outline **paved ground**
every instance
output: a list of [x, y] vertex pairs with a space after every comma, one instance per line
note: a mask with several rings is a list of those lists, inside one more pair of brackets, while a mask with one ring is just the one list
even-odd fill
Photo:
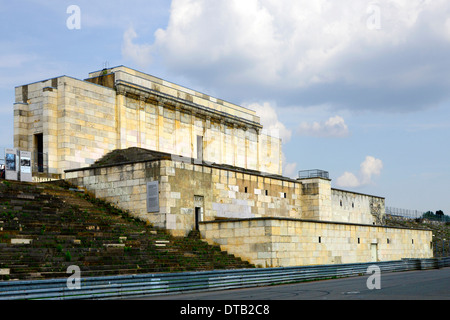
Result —
[[147, 300], [220, 300], [224, 301], [237, 300], [450, 300], [450, 268], [442, 268], [444, 269], [388, 273], [382, 273], [380, 277], [380, 289], [368, 289], [367, 282], [369, 275], [356, 277], [283, 285], [233, 290], [215, 291], [143, 298]]

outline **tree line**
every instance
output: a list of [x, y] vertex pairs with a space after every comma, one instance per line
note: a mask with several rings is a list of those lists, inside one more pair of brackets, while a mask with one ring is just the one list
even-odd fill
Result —
[[441, 221], [450, 222], [450, 216], [443, 214], [445, 213], [441, 210], [437, 210], [435, 213], [431, 211], [429, 211], [425, 212], [422, 216], [422, 218], [426, 219], [433, 220]]

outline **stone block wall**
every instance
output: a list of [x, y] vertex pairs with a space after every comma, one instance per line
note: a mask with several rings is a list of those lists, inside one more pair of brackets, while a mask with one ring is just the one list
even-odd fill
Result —
[[[304, 182], [261, 175], [208, 165], [198, 165], [192, 161], [155, 160], [66, 171], [66, 178], [69, 182], [85, 188], [96, 196], [129, 211], [135, 216], [167, 230], [175, 236], [185, 236], [198, 225], [202, 236], [208, 242], [221, 245], [222, 249], [234, 254], [254, 264], [267, 267], [362, 262], [396, 260], [404, 258], [428, 258], [432, 256], [432, 236], [430, 231], [417, 230], [341, 222], [319, 220], [321, 202], [304, 204], [303, 198], [319, 194], [320, 181], [312, 181], [305, 189]], [[147, 211], [147, 182], [158, 181], [159, 209], [152, 212]], [[318, 213], [319, 219], [308, 219], [304, 214], [313, 206]], [[357, 196], [340, 191], [333, 194], [336, 196]], [[196, 207], [201, 211], [200, 222], [196, 222]], [[334, 218], [342, 217], [346, 215], [340, 211]], [[355, 211], [356, 216], [371, 214]], [[348, 214], [349, 219], [357, 219]]]
[[[23, 150], [35, 152], [36, 146], [34, 135], [43, 134], [44, 145], [43, 152], [48, 155], [49, 172], [62, 174], [66, 170], [88, 166], [111, 150], [139, 147], [191, 158], [199, 158], [210, 163], [222, 164], [275, 174], [282, 174], [281, 145], [280, 139], [262, 131], [259, 118], [254, 111], [216, 99], [125, 67], [119, 67], [108, 70], [115, 75], [106, 74], [108, 86], [98, 85], [103, 81], [90, 79], [84, 81], [65, 76], [17, 87], [14, 116], [14, 146]], [[111, 78], [121, 82], [111, 89]]]
[[14, 145], [18, 148], [36, 153], [37, 149], [35, 138], [35, 134], [43, 134], [43, 150], [48, 160], [48, 172], [62, 174], [64, 170], [82, 167], [91, 164], [97, 159], [104, 155], [108, 150], [112, 150], [116, 147], [115, 112], [115, 91], [111, 89], [65, 76], [23, 86], [16, 88], [15, 118], [14, 116], [15, 128]]
[[[116, 148], [116, 129], [115, 106], [116, 98], [115, 91], [109, 88], [67, 77], [58, 78], [58, 104], [57, 108], [58, 112], [57, 120], [58, 136], [58, 145], [54, 150], [48, 149], [49, 156], [54, 152], [58, 152], [58, 167], [68, 169], [78, 168], [92, 164], [110, 150]], [[53, 136], [49, 131], [48, 136]]]
[[[174, 235], [185, 236], [195, 227], [195, 207], [201, 208], [203, 221], [228, 218], [266, 217], [271, 216], [301, 218], [301, 185], [291, 180], [283, 180], [205, 165], [199, 165], [189, 162], [166, 160], [159, 160], [110, 166], [66, 171], [65, 179], [75, 185], [85, 188], [96, 196], [129, 211], [138, 217], [155, 225], [167, 229]], [[159, 212], [147, 212], [146, 184], [151, 181], [159, 181]], [[201, 199], [201, 204], [196, 203], [196, 199]]]
[[331, 217], [331, 180], [328, 179], [318, 178], [299, 179], [302, 185], [302, 198], [303, 218], [308, 219], [330, 221]]
[[333, 264], [399, 260], [403, 258], [431, 258], [433, 254], [431, 245], [432, 237], [432, 231], [364, 225], [277, 218], [254, 218], [223, 221], [216, 221], [204, 222], [199, 225], [202, 237], [212, 244], [219, 244], [222, 249], [238, 256], [245, 260], [262, 267], [286, 267], [291, 266]]
[[302, 218], [316, 220], [325, 221], [344, 222], [375, 225], [380, 225], [384, 223], [385, 209], [385, 199], [381, 197], [353, 192], [349, 191], [331, 188], [331, 180], [323, 178], [307, 178], [298, 180], [302, 185]]
[[[323, 179], [305, 179], [300, 181], [279, 177], [271, 177], [246, 171], [228, 169], [218, 166], [195, 164], [192, 158], [184, 161], [161, 160], [114, 166], [94, 169], [90, 168], [66, 172], [66, 179], [93, 192], [99, 197], [116, 204], [134, 213], [141, 218], [168, 230], [177, 235], [187, 235], [195, 226], [195, 208], [200, 207], [203, 222], [220, 219], [243, 218], [277, 217], [324, 221], [344, 222], [379, 225], [368, 207], [370, 199], [385, 200], [366, 195], [360, 195], [340, 190], [331, 190], [329, 180]], [[146, 212], [146, 182], [159, 181], [159, 211], [152, 213]], [[336, 209], [336, 204], [331, 205], [332, 201], [336, 202], [336, 197], [353, 200], [356, 208], [348, 208]], [[201, 204], [194, 203], [196, 198], [201, 200]], [[384, 211], [384, 200], [381, 207]]]
[[330, 221], [336, 221], [356, 223], [367, 224], [383, 224], [385, 213], [385, 200], [384, 198], [336, 189], [332, 189], [331, 192], [332, 217]]
[[130, 211], [134, 216], [144, 221], [148, 221], [147, 210], [147, 199], [146, 195], [147, 181], [151, 181], [156, 177], [152, 177], [153, 172], [158, 172], [158, 170], [152, 166], [157, 166], [157, 163], [142, 163], [137, 163], [114, 166], [108, 166], [97, 168], [88, 168], [66, 173], [66, 180], [72, 184], [83, 188], [98, 198], [106, 201], [124, 210]]

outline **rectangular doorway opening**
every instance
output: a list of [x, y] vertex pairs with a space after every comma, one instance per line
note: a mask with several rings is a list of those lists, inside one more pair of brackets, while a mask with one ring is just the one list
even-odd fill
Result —
[[202, 220], [202, 208], [200, 207], [195, 207], [195, 231], [199, 231], [199, 222], [203, 221]]
[[377, 244], [372, 243], [371, 246], [371, 261], [373, 262], [377, 262], [378, 259], [377, 254]]
[[194, 196], [194, 209], [195, 207], [194, 214], [194, 230], [196, 231], [200, 231], [199, 228], [199, 223], [204, 220], [203, 219], [204, 198], [203, 196], [195, 195]]
[[43, 143], [43, 134], [41, 133], [39, 134], [35, 134], [34, 137], [35, 157], [35, 162], [37, 167], [37, 171], [40, 172], [44, 172], [44, 162]]

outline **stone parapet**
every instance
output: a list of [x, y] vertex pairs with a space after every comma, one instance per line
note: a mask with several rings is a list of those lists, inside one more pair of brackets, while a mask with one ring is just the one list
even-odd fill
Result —
[[251, 263], [261, 267], [284, 267], [306, 265], [314, 265], [352, 263], [399, 260], [403, 258], [432, 258], [433, 254], [431, 245], [432, 239], [432, 232], [428, 230], [402, 228], [306, 220], [268, 217], [267, 218], [235, 219], [204, 222], [200, 224], [201, 235], [208, 243], [221, 245], [221, 249], [234, 254]]

